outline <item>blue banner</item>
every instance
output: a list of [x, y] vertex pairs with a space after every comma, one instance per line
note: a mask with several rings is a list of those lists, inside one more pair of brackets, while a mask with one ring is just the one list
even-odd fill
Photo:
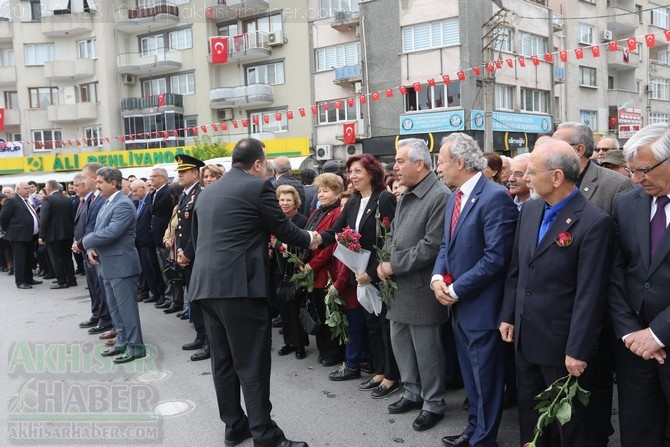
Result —
[[442, 112], [420, 113], [405, 115], [400, 115], [400, 135], [405, 135], [421, 133], [438, 132], [449, 132], [462, 131], [464, 128], [464, 110], [453, 110], [455, 111]]
[[[502, 132], [548, 133], [553, 131], [551, 117], [547, 115], [523, 114], [520, 113], [492, 111], [493, 131]], [[484, 130], [485, 126], [484, 111], [473, 109], [471, 113], [471, 130]]]

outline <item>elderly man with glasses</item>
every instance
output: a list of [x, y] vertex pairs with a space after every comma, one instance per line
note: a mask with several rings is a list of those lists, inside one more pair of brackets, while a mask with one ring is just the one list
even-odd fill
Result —
[[597, 163], [602, 165], [604, 159], [606, 155], [609, 151], [616, 150], [620, 149], [620, 144], [616, 137], [611, 136], [607, 136], [600, 139], [597, 143], [593, 153], [591, 159], [595, 160]]

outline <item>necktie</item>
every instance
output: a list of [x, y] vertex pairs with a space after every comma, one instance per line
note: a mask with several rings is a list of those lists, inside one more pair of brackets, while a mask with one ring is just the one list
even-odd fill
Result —
[[538, 239], [537, 244], [539, 245], [551, 225], [556, 217], [556, 213], [552, 207], [546, 207], [540, 229], [538, 235]]
[[670, 198], [667, 196], [660, 196], [656, 200], [657, 209], [650, 223], [650, 249], [651, 259], [653, 259], [656, 251], [661, 241], [666, 230], [666, 219], [665, 206], [670, 202]]
[[39, 231], [39, 217], [38, 217], [36, 212], [32, 206], [27, 198], [24, 201], [28, 209], [32, 216], [34, 221], [33, 234], [37, 234]]
[[140, 215], [145, 204], [145, 201], [143, 200], [141, 200], [138, 205], [137, 211], [136, 215], [138, 216]]
[[461, 210], [461, 206], [463, 193], [460, 189], [457, 190], [451, 220], [451, 235], [453, 235], [456, 225], [460, 216]]

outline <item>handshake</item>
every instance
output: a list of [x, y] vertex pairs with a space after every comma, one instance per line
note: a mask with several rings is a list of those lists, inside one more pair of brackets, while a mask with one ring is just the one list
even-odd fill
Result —
[[322, 243], [322, 239], [319, 233], [315, 231], [311, 231], [308, 233], [310, 233], [312, 237], [312, 241], [308, 248], [311, 250], [313, 250], [319, 247]]

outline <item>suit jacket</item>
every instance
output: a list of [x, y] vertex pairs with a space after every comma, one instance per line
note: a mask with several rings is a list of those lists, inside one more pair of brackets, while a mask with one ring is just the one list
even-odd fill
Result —
[[32, 215], [21, 197], [16, 194], [5, 201], [0, 212], [0, 227], [6, 232], [5, 237], [6, 241], [25, 242], [30, 242], [33, 238], [34, 220]]
[[147, 194], [138, 204], [137, 212], [136, 235], [136, 242], [138, 247], [155, 247], [153, 239], [152, 229], [151, 222], [152, 224], [151, 203], [151, 195]]
[[[606, 309], [607, 287], [611, 260], [610, 255], [613, 225], [611, 218], [581, 195], [577, 193], [565, 206], [558, 215], [539, 244], [537, 240], [544, 210], [544, 201], [528, 199], [522, 208], [516, 232], [515, 243], [506, 286], [502, 321], [515, 325], [515, 344], [529, 362], [556, 367], [565, 367], [565, 355], [587, 362], [591, 359], [596, 349]], [[560, 247], [556, 242], [559, 232], [569, 232], [573, 242], [567, 247]]]
[[476, 330], [496, 330], [499, 326], [506, 271], [511, 257], [518, 212], [514, 203], [505, 188], [489, 180], [482, 174], [463, 207], [453, 234], [450, 234], [451, 219], [456, 195], [451, 196], [447, 203], [445, 212], [444, 235], [432, 274], [443, 275], [450, 272], [454, 279], [453, 288], [460, 301], [454, 305], [454, 313], [460, 325], [467, 329]]
[[666, 230], [654, 258], [650, 260], [650, 215], [652, 198], [642, 189], [638, 188], [619, 197], [615, 205], [613, 215], [616, 231], [616, 254], [610, 279], [609, 300], [610, 312], [617, 337], [621, 337], [636, 331], [650, 327], [654, 333], [666, 346], [670, 345], [670, 231]]
[[74, 227], [74, 232], [73, 236], [74, 240], [80, 240], [85, 233], [86, 227], [86, 204], [81, 202], [81, 207], [78, 199], [76, 205], [72, 204], [76, 207], [74, 211], [74, 219], [73, 223]]
[[619, 195], [634, 188], [635, 186], [632, 181], [628, 178], [603, 167], [594, 162], [590, 162], [588, 169], [584, 176], [580, 185], [580, 191], [590, 202], [602, 210], [607, 214], [611, 214], [613, 207], [615, 198]]
[[274, 188], [270, 182], [251, 175], [238, 168], [232, 168], [224, 177], [203, 189], [195, 205], [192, 226], [192, 240], [195, 250], [189, 294], [191, 299], [226, 298], [264, 298], [270, 297], [268, 265], [268, 244], [270, 232], [285, 243], [308, 247], [310, 243], [309, 233], [296, 227], [280, 209]]
[[177, 212], [178, 222], [175, 235], [176, 237], [176, 248], [184, 250], [184, 255], [191, 261], [195, 258], [195, 251], [192, 242], [192, 222], [193, 210], [198, 196], [202, 189], [199, 182], [194, 185], [187, 196], [182, 193], [177, 204]]
[[72, 200], [58, 191], [44, 198], [41, 205], [40, 220], [40, 235], [46, 243], [62, 240], [68, 240], [72, 241], [74, 233], [74, 220], [72, 214]]
[[86, 221], [85, 234], [91, 233], [95, 230], [96, 226], [97, 217], [100, 210], [105, 202], [105, 199], [99, 194], [93, 201], [90, 205], [86, 205], [85, 211], [86, 213]]
[[413, 325], [432, 325], [445, 323], [448, 317], [448, 309], [436, 300], [433, 292], [430, 288], [431, 275], [443, 236], [445, 215], [445, 205], [450, 193], [446, 185], [432, 172], [413, 188], [407, 189], [401, 196], [391, 228], [391, 235], [394, 246], [390, 262], [398, 288], [395, 292], [393, 300], [388, 307], [387, 318], [396, 322]]
[[136, 210], [133, 203], [122, 193], [118, 193], [108, 204], [101, 209], [97, 216], [95, 231], [84, 236], [83, 244], [87, 251], [96, 250], [100, 264], [99, 266], [100, 272], [105, 280], [124, 278], [140, 274], [141, 270], [139, 256], [135, 244]]
[[163, 247], [162, 240], [171, 217], [174, 206], [173, 200], [170, 191], [170, 186], [166, 184], [161, 189], [154, 192], [153, 197], [150, 201], [152, 217], [152, 234], [154, 243], [156, 247]]
[[[375, 246], [381, 247], [383, 243], [381, 227], [378, 232], [376, 215], [379, 207], [379, 217], [380, 223], [383, 218], [393, 219], [395, 215], [397, 202], [395, 196], [384, 189], [373, 191], [359, 223], [360, 244], [363, 249], [371, 251], [371, 254], [366, 271], [376, 284], [379, 280], [376, 270], [378, 263]], [[361, 194], [356, 194], [348, 200], [334, 224], [327, 231], [320, 233], [325, 247], [336, 242], [335, 234], [342, 232], [348, 225], [351, 229], [356, 229], [356, 220], [361, 201]]]

